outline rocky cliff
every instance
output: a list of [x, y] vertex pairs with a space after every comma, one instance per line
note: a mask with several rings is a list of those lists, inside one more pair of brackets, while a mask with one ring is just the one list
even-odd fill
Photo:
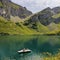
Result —
[[56, 7], [52, 9], [55, 13], [60, 13], [60, 7]]
[[35, 23], [39, 21], [40, 23], [46, 26], [53, 22], [56, 23], [60, 23], [60, 9], [57, 7], [56, 7], [52, 9], [48, 7], [48, 8], [45, 9], [35, 14], [28, 19], [28, 24]]
[[23, 19], [24, 18], [25, 18], [30, 15], [32, 14], [32, 12], [26, 9], [26, 8], [16, 4], [12, 2], [10, 1], [12, 0], [0, 0], [0, 16], [2, 16], [9, 19], [11, 15], [12, 16], [18, 16]]

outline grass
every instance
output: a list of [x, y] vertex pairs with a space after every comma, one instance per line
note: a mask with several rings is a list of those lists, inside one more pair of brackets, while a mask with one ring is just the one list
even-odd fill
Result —
[[48, 34], [55, 34], [59, 32], [60, 30], [60, 23], [56, 24], [53, 22], [47, 26], [50, 31]]
[[[0, 33], [3, 32], [3, 33], [16, 34], [39, 34], [39, 31], [38, 33], [35, 29], [29, 28], [28, 27], [23, 25], [23, 22], [16, 22], [20, 25], [17, 25], [16, 23], [9, 21], [8, 22], [5, 18], [1, 17], [0, 18]], [[43, 26], [40, 25], [41, 29], [40, 28], [41, 31], [40, 32], [42, 31], [43, 33], [42, 28], [43, 30]], [[39, 27], [38, 26], [38, 28], [39, 28]]]
[[23, 25], [23, 23], [18, 22], [19, 25], [16, 24], [16, 23], [9, 21], [8, 22], [5, 18], [1, 17], [0, 18], [0, 34], [2, 31], [2, 33], [15, 34], [32, 34], [36, 32], [37, 31], [31, 30], [27, 27]]
[[41, 60], [60, 60], [60, 52], [55, 55], [50, 55], [52, 54], [47, 52], [46, 55], [47, 53], [48, 57], [45, 57]]
[[42, 25], [39, 21], [37, 24], [38, 31], [44, 33], [48, 33], [49, 31], [49, 30], [46, 26]]
[[[60, 31], [60, 23], [59, 24], [52, 23], [49, 25], [47, 26], [42, 25], [40, 22], [33, 23], [33, 22], [32, 23], [29, 23], [27, 22], [28, 23], [28, 25], [24, 25], [25, 21], [19, 21], [20, 22], [12, 21], [14, 19], [15, 20], [13, 16], [13, 19], [11, 18], [11, 20], [9, 21], [6, 20], [5, 18], [2, 17], [0, 17], [0, 33], [8, 33], [8, 34], [20, 34], [21, 35], [21, 34], [29, 34], [30, 35], [31, 34], [32, 35], [32, 34], [55, 34], [58, 33]], [[18, 17], [16, 17], [16, 20]], [[21, 19], [18, 19], [21, 20]], [[26, 20], [27, 21], [27, 20]]]
[[10, 6], [15, 9], [19, 9], [20, 6], [16, 4], [12, 3], [10, 3]]
[[59, 18], [60, 17], [60, 13], [55, 15], [51, 16], [54, 18]]
[[13, 22], [24, 22], [24, 19], [19, 18], [21, 17], [15, 16], [11, 16], [10, 20]]
[[3, 7], [3, 5], [0, 1], [0, 7]]
[[16, 25], [16, 24], [10, 21], [5, 20], [5, 18], [0, 17], [0, 32], [12, 34], [17, 34], [22, 33], [22, 30], [17, 26]]

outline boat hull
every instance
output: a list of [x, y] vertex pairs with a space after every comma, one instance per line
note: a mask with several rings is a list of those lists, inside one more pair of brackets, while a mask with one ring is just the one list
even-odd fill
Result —
[[22, 54], [31, 53], [31, 51], [26, 51], [28, 52], [19, 52], [17, 53]]

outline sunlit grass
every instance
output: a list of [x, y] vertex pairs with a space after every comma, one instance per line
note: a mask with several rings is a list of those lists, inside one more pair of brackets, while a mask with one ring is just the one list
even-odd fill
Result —
[[60, 17], [60, 13], [55, 15], [51, 16], [54, 18], [59, 18]]
[[[12, 20], [7, 21], [5, 18], [1, 17], [0, 18], [0, 33], [7, 33], [12, 35], [13, 34], [21, 34], [19, 35], [24, 34], [28, 34], [28, 35], [32, 34], [30, 35], [35, 34], [42, 34], [40, 35], [45, 34], [55, 34], [59, 32], [60, 30], [60, 23], [58, 24], [51, 23], [49, 26], [45, 26], [43, 25], [39, 22], [33, 23], [28, 25], [24, 25], [25, 21], [23, 22], [16, 22], [10, 21]], [[17, 23], [19, 24], [17, 25], [16, 23]]]
[[45, 52], [44, 55], [49, 55], [44, 57], [43, 56], [42, 60], [60, 60], [60, 52], [56, 53], [58, 54], [52, 55], [51, 53]]
[[0, 1], [0, 7], [3, 7], [3, 5]]
[[10, 3], [10, 6], [15, 9], [19, 9], [20, 6], [16, 4], [12, 3]]

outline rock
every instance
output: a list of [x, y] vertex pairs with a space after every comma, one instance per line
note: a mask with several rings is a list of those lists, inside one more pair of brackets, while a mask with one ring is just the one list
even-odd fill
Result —
[[41, 11], [36, 14], [34, 14], [31, 18], [30, 16], [29, 22], [32, 23], [32, 22], [36, 22], [40, 21], [41, 24], [46, 25], [50, 24], [53, 20], [52, 15], [54, 15], [54, 14], [51, 8], [47, 7], [49, 8], [47, 8]]
[[[18, 16], [23, 19], [26, 18], [27, 16], [30, 16], [33, 13], [25, 8], [25, 7], [23, 7], [12, 2], [11, 2], [11, 0], [0, 0], [0, 1], [3, 5], [2, 7], [0, 7], [0, 15], [8, 19], [10, 19], [10, 16]], [[3, 11], [3, 10], [5, 10]], [[4, 12], [4, 13], [3, 13]]]
[[56, 14], [59, 13], [60, 13], [60, 7], [56, 7], [52, 9]]
[[57, 24], [60, 23], [60, 16], [59, 18], [57, 18], [53, 21]]

